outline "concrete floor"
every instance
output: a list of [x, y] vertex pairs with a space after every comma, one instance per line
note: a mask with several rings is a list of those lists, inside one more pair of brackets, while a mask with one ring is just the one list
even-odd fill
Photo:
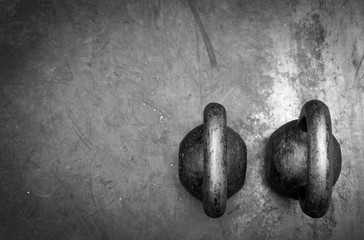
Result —
[[[307, 239], [363, 239], [364, 233], [364, 79], [364, 4], [362, 0], [320, 0], [222, 1], [208, 0], [194, 1], [216, 55], [217, 67], [211, 66], [200, 30], [186, 1], [90, 0], [69, 1], [31, 0], [0, 0], [0, 239]], [[271, 133], [284, 123], [297, 118], [303, 104], [310, 99], [320, 99], [329, 106], [335, 135], [341, 145], [343, 160], [341, 175], [333, 190], [331, 208], [323, 218], [312, 219], [303, 214], [297, 201], [280, 196], [268, 185], [264, 175], [264, 148]], [[192, 128], [202, 123], [202, 110], [211, 100], [224, 104], [228, 115], [228, 126], [238, 132], [245, 141], [248, 149], [248, 162], [245, 186], [229, 200], [225, 216], [211, 220], [203, 212], [202, 203], [190, 195], [179, 183], [177, 166], [179, 142]]]

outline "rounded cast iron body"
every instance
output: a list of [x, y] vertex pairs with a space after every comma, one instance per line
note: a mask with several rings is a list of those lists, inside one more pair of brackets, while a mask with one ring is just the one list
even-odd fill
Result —
[[222, 105], [215, 103], [209, 103], [204, 110], [204, 124], [197, 126], [186, 135], [180, 144], [179, 153], [179, 177], [180, 181], [187, 191], [197, 198], [203, 201], [204, 212], [210, 217], [215, 218], [222, 216], [224, 214], [226, 206], [226, 199], [230, 197], [240, 190], [244, 186], [247, 161], [247, 154], [245, 142], [241, 138], [235, 131], [226, 126], [226, 113], [225, 109]]
[[318, 218], [324, 216], [328, 210], [331, 200], [332, 187], [338, 179], [341, 171], [341, 151], [339, 143], [332, 134], [330, 113], [327, 107], [323, 102], [316, 100], [311, 100], [303, 106], [299, 119], [287, 123], [276, 130], [271, 136], [268, 143], [266, 154], [266, 169], [268, 179], [275, 189], [284, 195], [299, 200], [304, 213], [311, 217]]

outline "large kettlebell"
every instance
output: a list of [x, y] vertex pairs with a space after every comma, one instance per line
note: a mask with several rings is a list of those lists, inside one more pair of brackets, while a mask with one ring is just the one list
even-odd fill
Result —
[[241, 138], [235, 131], [226, 126], [226, 111], [224, 107], [217, 103], [210, 103], [205, 107], [203, 117], [203, 124], [196, 127], [186, 135], [180, 144], [179, 153], [179, 177], [180, 181], [187, 191], [197, 198], [203, 201], [203, 207], [204, 211], [209, 217], [214, 218], [222, 216], [225, 212], [227, 199], [240, 190], [244, 186], [247, 161], [247, 154], [245, 142]]
[[298, 119], [287, 123], [276, 130], [271, 136], [268, 143], [266, 155], [266, 171], [268, 179], [276, 190], [289, 197], [299, 200], [301, 208], [305, 214], [311, 217], [316, 218], [324, 216], [328, 210], [331, 200], [332, 188], [338, 179], [341, 171], [341, 150], [338, 142], [332, 133], [332, 129], [330, 113], [328, 107], [322, 102], [318, 100], [311, 100], [304, 104]]

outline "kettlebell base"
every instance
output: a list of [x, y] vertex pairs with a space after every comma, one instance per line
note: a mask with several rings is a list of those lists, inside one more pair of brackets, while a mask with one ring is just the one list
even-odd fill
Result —
[[[280, 193], [291, 198], [298, 200], [300, 195], [301, 196], [305, 195], [305, 190], [307, 183], [307, 132], [297, 127], [298, 120], [294, 120], [287, 123], [276, 130], [271, 136], [268, 143], [266, 154], [266, 168], [268, 179], [272, 186]], [[333, 146], [334, 156], [332, 161], [333, 167], [333, 185], [335, 184], [339, 177], [341, 169], [341, 161], [342, 163], [340, 145], [333, 135]]]
[[[203, 174], [203, 163], [204, 159], [203, 144], [203, 125], [199, 125], [189, 132], [182, 141], [179, 148], [179, 177], [180, 181], [187, 191], [198, 199], [203, 200], [202, 194]], [[245, 180], [245, 175], [247, 163], [247, 155], [246, 144], [236, 132], [227, 126], [226, 130], [227, 152], [227, 198], [231, 197], [243, 187]]]

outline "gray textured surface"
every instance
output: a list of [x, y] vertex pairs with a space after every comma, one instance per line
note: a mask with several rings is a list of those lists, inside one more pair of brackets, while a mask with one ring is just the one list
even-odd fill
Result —
[[[186, 1], [114, 1], [0, 0], [0, 239], [296, 239], [362, 239], [364, 235], [364, 155], [363, 151], [364, 137], [363, 59], [364, 53], [364, 4], [362, 0], [279, 1], [197, 1], [196, 6], [215, 51], [217, 67], [211, 68], [202, 37]], [[270, 133], [286, 122], [297, 118], [303, 103], [313, 98], [321, 99], [330, 107], [334, 133], [341, 145], [343, 156], [342, 172], [333, 192], [332, 204], [324, 219], [310, 219], [301, 212], [298, 202], [280, 196], [268, 186], [264, 177], [264, 148]], [[202, 123], [202, 108], [212, 100], [224, 104], [228, 115], [228, 125], [241, 135], [248, 147], [248, 163], [246, 181], [242, 190], [229, 200], [226, 214], [218, 219], [210, 219], [204, 215], [201, 202], [193, 198], [179, 183], [177, 169], [179, 143], [192, 128]]]

